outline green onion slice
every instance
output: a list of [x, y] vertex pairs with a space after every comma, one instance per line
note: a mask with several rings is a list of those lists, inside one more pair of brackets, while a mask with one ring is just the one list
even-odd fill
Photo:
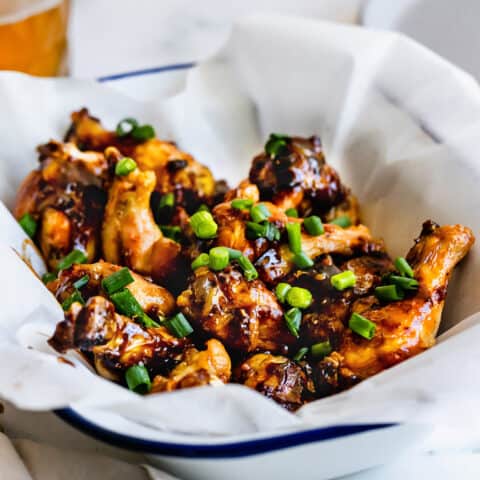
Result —
[[210, 212], [210, 210], [207, 204], [201, 204], [197, 210], [197, 212], [201, 212], [203, 211]]
[[375, 333], [376, 329], [376, 325], [365, 317], [355, 312], [351, 316], [349, 320], [349, 328], [356, 333], [364, 338], [368, 340], [372, 339]]
[[189, 335], [193, 332], [193, 328], [186, 318], [182, 313], [178, 313], [170, 318], [162, 322], [162, 325], [168, 328], [168, 329], [175, 337], [179, 338], [183, 338]]
[[231, 201], [231, 206], [236, 209], [241, 210], [246, 210], [250, 209], [253, 205], [254, 203], [252, 199], [242, 199], [238, 198]]
[[118, 123], [116, 129], [116, 135], [120, 137], [126, 136], [130, 134], [138, 125], [138, 121], [136, 119], [132, 118], [125, 118]]
[[287, 135], [279, 134], [271, 134], [269, 139], [265, 145], [265, 153], [273, 158], [280, 155], [288, 152], [287, 142], [289, 138]]
[[61, 306], [64, 311], [70, 310], [69, 309], [73, 303], [78, 302], [82, 304], [82, 305], [86, 304], [81, 294], [78, 290], [75, 290], [70, 296], [65, 299]]
[[293, 261], [297, 267], [301, 269], [310, 268], [314, 265], [314, 261], [303, 252], [294, 255], [293, 260]]
[[246, 221], [246, 235], [248, 239], [253, 240], [259, 238], [261, 238], [266, 237], [267, 233], [267, 228], [268, 228], [266, 224], [259, 224], [254, 222], [248, 221]]
[[80, 278], [73, 283], [74, 288], [79, 289], [83, 287], [88, 284], [89, 280], [89, 275], [85, 275]]
[[318, 358], [323, 358], [329, 354], [330, 352], [331, 354], [332, 348], [330, 343], [327, 339], [327, 341], [317, 343], [311, 346], [311, 353], [313, 357]]
[[300, 223], [286, 223], [287, 236], [288, 234], [289, 247], [292, 252], [296, 254], [300, 254], [302, 250], [301, 241], [301, 227]]
[[318, 216], [311, 216], [305, 218], [303, 224], [308, 233], [313, 236], [318, 236], [323, 234], [324, 233], [324, 229], [322, 221], [320, 217]]
[[134, 279], [127, 267], [123, 267], [102, 280], [101, 285], [108, 295], [111, 295], [121, 290], [130, 284], [134, 282]]
[[380, 286], [376, 287], [374, 291], [376, 297], [380, 300], [386, 302], [390, 302], [404, 299], [404, 294], [402, 290], [398, 287], [393, 284], [389, 285]]
[[288, 292], [292, 287], [288, 283], [282, 282], [281, 282], [276, 286], [275, 291], [275, 293], [278, 299], [283, 304], [286, 300], [286, 296]]
[[140, 141], [145, 141], [155, 137], [155, 132], [154, 128], [150, 125], [141, 125], [143, 126], [138, 126], [133, 129], [131, 133], [131, 135], [135, 140]]
[[302, 360], [305, 356], [308, 353], [309, 349], [308, 347], [303, 347], [298, 350], [298, 352], [294, 355], [293, 360], [294, 360], [298, 362]]
[[402, 276], [412, 278], [414, 277], [414, 272], [412, 268], [408, 263], [406, 259], [402, 257], [397, 257], [394, 262], [395, 266]]
[[150, 377], [148, 371], [146, 367], [142, 365], [135, 365], [128, 368], [125, 373], [125, 380], [129, 389], [134, 392], [141, 394], [145, 394], [149, 392], [151, 388], [151, 382]]
[[125, 176], [132, 172], [137, 168], [137, 164], [134, 159], [133, 159], [129, 157], [124, 157], [118, 161], [115, 167], [115, 174], [118, 176]]
[[331, 221], [330, 220], [330, 224], [333, 224], [341, 227], [344, 228], [350, 227], [352, 224], [352, 222], [349, 216], [345, 215], [341, 216], [340, 216]]
[[342, 291], [348, 288], [355, 286], [356, 281], [356, 277], [353, 271], [347, 270], [340, 273], [333, 275], [330, 279], [331, 284], [336, 290]]
[[225, 247], [221, 246], [219, 247], [215, 247], [209, 250], [209, 266], [212, 270], [217, 271], [222, 270], [228, 266], [230, 259], [229, 254], [229, 250]]
[[232, 260], [236, 260], [242, 256], [242, 252], [240, 250], [229, 248], [227, 248], [229, 255], [229, 259]]
[[299, 211], [295, 208], [287, 208], [289, 209], [285, 210], [285, 213], [288, 217], [297, 218], [299, 217], [298, 212]]
[[165, 237], [173, 240], [179, 244], [182, 238], [182, 231], [180, 227], [178, 226], [164, 225], [160, 225], [159, 227]]
[[149, 317], [143, 310], [141, 306], [131, 292], [127, 288], [112, 294], [110, 298], [114, 304], [118, 312], [129, 317], [139, 321], [147, 328], [159, 327], [160, 325]]
[[195, 270], [201, 267], [210, 265], [209, 264], [209, 255], [206, 253], [202, 253], [199, 255], [192, 261], [191, 266], [192, 270]]
[[298, 338], [299, 336], [299, 331], [301, 323], [302, 317], [301, 309], [293, 307], [283, 314], [284, 316], [287, 327], [292, 334], [293, 335]]
[[214, 220], [210, 212], [204, 211], [196, 212], [196, 213], [190, 217], [190, 224], [196, 236], [201, 239], [208, 239], [212, 238], [217, 234], [218, 226]]
[[237, 261], [239, 265], [242, 269], [244, 275], [247, 281], [251, 281], [257, 279], [258, 277], [258, 273], [251, 261], [246, 257], [242, 255], [242, 256], [237, 259]]
[[258, 204], [253, 206], [250, 210], [250, 215], [253, 222], [258, 223], [262, 222], [269, 219], [268, 218], [272, 215], [271, 214], [267, 206], [263, 204]]
[[290, 306], [302, 309], [308, 308], [311, 304], [313, 299], [312, 295], [310, 291], [304, 288], [298, 287], [293, 287], [287, 291], [286, 296], [286, 301]]
[[36, 221], [30, 213], [26, 213], [19, 219], [18, 223], [29, 237], [32, 238], [34, 237], [37, 230], [37, 226], [38, 226]]
[[42, 276], [42, 282], [46, 284], [50, 282], [55, 280], [57, 277], [57, 275], [55, 273], [51, 272], [47, 272], [43, 275]]
[[390, 276], [386, 277], [387, 282], [391, 283], [404, 290], [417, 290], [419, 286], [419, 282], [417, 280], [410, 278], [403, 277], [394, 275], [388, 275]]
[[84, 252], [80, 251], [81, 250], [74, 249], [67, 255], [60, 260], [57, 266], [58, 271], [66, 269], [70, 267], [74, 264], [79, 264], [86, 263], [87, 257]]

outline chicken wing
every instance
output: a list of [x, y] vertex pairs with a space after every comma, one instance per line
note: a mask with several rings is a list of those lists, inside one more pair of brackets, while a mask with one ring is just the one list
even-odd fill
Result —
[[180, 362], [170, 373], [167, 377], [159, 375], [154, 378], [152, 385], [152, 393], [160, 392], [205, 385], [220, 385], [229, 382], [231, 375], [231, 363], [230, 358], [222, 343], [215, 339], [211, 339], [206, 342], [206, 349], [201, 351], [193, 347], [187, 349], [183, 354]]

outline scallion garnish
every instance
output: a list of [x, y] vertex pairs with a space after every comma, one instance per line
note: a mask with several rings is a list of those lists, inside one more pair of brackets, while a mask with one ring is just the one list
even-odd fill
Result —
[[161, 196], [159, 203], [158, 208], [171, 207], [173, 207], [175, 203], [175, 197], [173, 192], [169, 192]]
[[162, 322], [162, 325], [166, 327], [175, 337], [179, 338], [183, 338], [189, 335], [193, 332], [193, 328], [186, 318], [182, 313], [178, 313], [170, 318]]
[[266, 154], [273, 158], [280, 155], [284, 153], [288, 153], [287, 142], [289, 138], [287, 135], [279, 134], [271, 134], [269, 139], [265, 145], [265, 150]]
[[284, 317], [287, 327], [292, 334], [293, 335], [298, 338], [299, 336], [299, 331], [301, 323], [302, 315], [300, 308], [293, 307], [284, 313]]
[[286, 301], [290, 306], [302, 309], [308, 308], [312, 302], [312, 295], [310, 291], [304, 288], [298, 287], [292, 287], [287, 291], [286, 296]]
[[228, 248], [221, 246], [213, 248], [209, 250], [209, 266], [212, 270], [217, 271], [222, 270], [228, 266], [230, 258], [229, 256], [229, 252]]
[[116, 135], [120, 137], [126, 136], [130, 134], [138, 125], [138, 121], [136, 119], [132, 118], [125, 118], [118, 123], [116, 129]]
[[89, 275], [85, 275], [80, 278], [73, 283], [74, 288], [79, 289], [83, 287], [88, 284], [89, 280]]
[[386, 279], [387, 283], [391, 283], [404, 290], [417, 290], [419, 286], [419, 282], [415, 279], [393, 275], [389, 275]]
[[214, 220], [212, 215], [206, 211], [201, 211], [196, 213], [190, 217], [190, 224], [196, 236], [201, 239], [208, 239], [212, 238], [217, 234], [218, 226]]
[[254, 222], [248, 221], [244, 223], [246, 223], [246, 235], [248, 239], [253, 240], [259, 238], [261, 238], [266, 237], [267, 231], [267, 226], [263, 224], [259, 224]]
[[318, 236], [323, 234], [324, 233], [324, 229], [323, 224], [320, 217], [313, 215], [315, 216], [310, 216], [305, 218], [303, 224], [308, 233], [313, 236]]
[[231, 201], [231, 206], [236, 209], [241, 210], [246, 210], [250, 209], [253, 205], [253, 203], [254, 203], [252, 199], [242, 199], [238, 198], [240, 199], [235, 199]]
[[201, 267], [210, 265], [209, 264], [209, 255], [206, 253], [202, 253], [199, 255], [192, 261], [191, 266], [192, 270], [195, 270]]
[[240, 250], [229, 248], [227, 248], [229, 255], [229, 259], [232, 260], [236, 260], [242, 256], [242, 252]]
[[289, 209], [285, 210], [285, 214], [289, 217], [296, 218], [298, 218], [298, 212], [296, 208], [287, 208]]
[[251, 261], [246, 257], [242, 255], [242, 256], [237, 259], [237, 261], [239, 265], [242, 269], [244, 275], [248, 282], [257, 279], [258, 277], [258, 273]]
[[271, 214], [267, 206], [263, 204], [258, 204], [253, 206], [250, 210], [250, 215], [253, 222], [258, 223], [262, 222], [269, 219], [268, 218], [272, 215]]
[[64, 270], [70, 267], [74, 264], [79, 264], [86, 263], [87, 257], [84, 252], [80, 251], [81, 250], [74, 249], [67, 255], [60, 260], [57, 265], [57, 271]]
[[178, 243], [181, 241], [182, 237], [182, 231], [180, 227], [175, 225], [171, 226], [172, 225], [159, 225], [160, 229], [165, 237], [173, 240]]
[[118, 176], [125, 176], [134, 171], [137, 167], [135, 160], [129, 157], [124, 157], [118, 161], [115, 167], [115, 174]]
[[63, 310], [66, 311], [70, 308], [73, 303], [78, 302], [82, 304], [82, 305], [86, 304], [81, 294], [78, 290], [75, 290], [72, 294], [63, 301], [62, 305], [61, 305]]
[[395, 266], [402, 276], [408, 277], [410, 278], [414, 278], [414, 272], [412, 268], [408, 263], [406, 259], [402, 257], [397, 257], [394, 262]]
[[288, 283], [282, 282], [281, 282], [276, 286], [275, 291], [275, 293], [278, 299], [283, 304], [286, 300], [286, 296], [288, 292], [292, 287]]
[[210, 212], [210, 210], [207, 204], [201, 204], [197, 210], [197, 212], [201, 212], [203, 211]]
[[149, 317], [143, 310], [141, 306], [131, 292], [127, 288], [112, 294], [110, 298], [114, 304], [118, 312], [129, 317], [139, 321], [147, 328], [155, 327], [159, 327], [160, 325]]
[[311, 346], [311, 353], [313, 357], [318, 358], [323, 358], [329, 354], [330, 352], [331, 354], [332, 348], [330, 343], [327, 339], [327, 341], [317, 343]]
[[294, 354], [293, 360], [299, 362], [304, 358], [307, 353], [308, 353], [309, 349], [308, 347], [301, 347], [295, 355]]
[[134, 282], [134, 279], [127, 267], [123, 267], [102, 280], [101, 284], [103, 289], [107, 292], [108, 295], [111, 295], [121, 290], [130, 284]]
[[297, 267], [302, 269], [311, 267], [314, 265], [314, 261], [303, 252], [298, 253], [300, 254], [295, 254], [293, 258], [293, 261]]
[[134, 128], [131, 133], [132, 138], [133, 138], [138, 141], [145, 141], [155, 137], [155, 132], [154, 128], [150, 125], [142, 125]]
[[356, 278], [355, 273], [349, 270], [346, 270], [342, 272], [334, 275], [330, 278], [331, 285], [337, 290], [342, 291], [348, 288], [354, 287], [356, 282]]
[[364, 338], [368, 340], [372, 339], [375, 333], [376, 329], [376, 325], [365, 317], [355, 312], [351, 316], [349, 320], [349, 328], [356, 333]]
[[350, 227], [352, 224], [352, 222], [349, 216], [345, 215], [336, 218], [328, 223], [333, 224], [341, 227], [344, 228]]
[[149, 392], [151, 388], [151, 382], [149, 374], [147, 368], [143, 365], [135, 365], [128, 368], [125, 373], [125, 380], [127, 385], [130, 390], [140, 394], [145, 394]]
[[57, 275], [55, 273], [51, 272], [47, 272], [43, 275], [42, 276], [42, 282], [46, 284], [56, 279], [57, 277]]
[[133, 118], [125, 118], [118, 123], [116, 129], [116, 135], [120, 137], [124, 137], [129, 135], [136, 140], [140, 141], [144, 141], [154, 137], [155, 135], [155, 131], [151, 125], [139, 125], [138, 121]]
[[301, 227], [300, 223], [287, 223], [286, 226], [290, 251], [296, 254], [300, 254], [302, 250], [301, 239]]
[[386, 302], [391, 302], [393, 301], [402, 300], [404, 297], [403, 291], [398, 287], [393, 284], [389, 285], [380, 286], [376, 287], [374, 291], [375, 296], [380, 300]]
[[32, 238], [34, 237], [37, 230], [37, 223], [36, 221], [30, 213], [26, 213], [19, 219], [18, 223], [29, 237]]

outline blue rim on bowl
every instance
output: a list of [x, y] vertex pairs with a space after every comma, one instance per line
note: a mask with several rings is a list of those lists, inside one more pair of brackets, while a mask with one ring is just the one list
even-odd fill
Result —
[[[99, 425], [86, 418], [71, 408], [66, 408], [53, 411], [56, 415], [68, 424], [94, 438], [121, 448], [153, 454], [179, 457], [202, 458], [236, 458], [271, 452], [301, 445], [330, 440], [371, 431], [397, 426], [397, 423], [389, 423], [345, 425], [325, 427], [296, 432], [277, 434], [271, 437], [218, 444], [192, 444], [150, 440], [119, 433]], [[195, 62], [188, 62], [119, 73], [97, 78], [102, 83], [149, 75], [189, 69], [195, 66]]]

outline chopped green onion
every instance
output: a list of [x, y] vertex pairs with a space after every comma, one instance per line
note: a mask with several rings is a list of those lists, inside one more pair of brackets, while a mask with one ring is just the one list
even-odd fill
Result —
[[330, 342], [328, 340], [326, 341], [317, 343], [311, 346], [311, 353], [313, 357], [318, 358], [322, 358], [326, 356], [330, 353], [331, 353], [332, 349]]
[[89, 275], [85, 275], [73, 283], [74, 288], [79, 289], [83, 287], [88, 284], [89, 280]]
[[286, 301], [290, 306], [295, 307], [302, 309], [307, 308], [311, 305], [312, 301], [312, 295], [310, 291], [304, 288], [298, 287], [291, 287], [286, 294]]
[[292, 252], [296, 254], [300, 254], [302, 250], [301, 241], [301, 227], [300, 223], [286, 223], [287, 236], [288, 234], [289, 247]]
[[118, 312], [129, 317], [139, 321], [147, 328], [160, 326], [159, 324], [151, 319], [143, 310], [141, 306], [131, 292], [127, 288], [112, 294], [110, 298], [114, 304]]
[[242, 256], [237, 259], [237, 261], [240, 266], [247, 281], [251, 281], [257, 279], [258, 277], [258, 273], [254, 266], [248, 258], [242, 255]]
[[419, 285], [419, 283], [417, 280], [410, 278], [403, 277], [394, 275], [390, 275], [385, 279], [389, 282], [404, 290], [417, 290]]
[[121, 290], [130, 284], [134, 282], [134, 279], [127, 267], [123, 267], [102, 280], [101, 284], [103, 289], [107, 292], [108, 295], [111, 295]]
[[293, 258], [293, 261], [297, 267], [303, 269], [312, 267], [314, 264], [313, 260], [307, 256], [304, 252], [300, 252], [299, 254], [295, 254]]
[[161, 225], [160, 224], [160, 229], [165, 237], [169, 238], [173, 240], [178, 243], [181, 241], [182, 237], [182, 231], [180, 227], [179, 226]]
[[263, 204], [258, 204], [253, 206], [250, 210], [250, 215], [253, 222], [258, 223], [259, 223], [268, 219], [271, 215], [271, 214], [267, 206]]
[[349, 320], [349, 328], [356, 333], [364, 338], [368, 340], [372, 339], [375, 333], [376, 329], [376, 325], [368, 319], [359, 314], [355, 312], [353, 312]]
[[287, 293], [293, 287], [287, 283], [281, 282], [276, 286], [275, 293], [279, 301], [283, 303], [285, 302]]
[[333, 224], [341, 227], [344, 228], [350, 227], [352, 224], [352, 222], [349, 216], [346, 215], [335, 218], [334, 220], [330, 221], [330, 224]]
[[190, 219], [190, 224], [196, 236], [201, 239], [208, 239], [212, 238], [217, 234], [218, 226], [214, 220], [212, 215], [208, 212], [204, 211], [200, 211], [195, 213]]
[[299, 336], [299, 331], [301, 323], [302, 317], [301, 309], [293, 307], [283, 314], [284, 316], [287, 327], [292, 334], [293, 335], [298, 338]]
[[29, 237], [32, 238], [34, 237], [37, 230], [37, 223], [36, 221], [30, 213], [26, 213], [19, 219], [18, 223]]
[[279, 134], [271, 134], [269, 139], [265, 145], [265, 153], [273, 158], [283, 153], [288, 152], [287, 145], [288, 136]]
[[45, 284], [50, 282], [56, 279], [57, 277], [57, 275], [55, 273], [51, 272], [47, 272], [42, 276], [42, 280]]
[[115, 167], [115, 174], [118, 176], [125, 176], [134, 171], [137, 167], [136, 161], [129, 157], [125, 157], [118, 161], [118, 162]]
[[74, 264], [79, 264], [86, 263], [87, 257], [81, 250], [74, 249], [67, 255], [60, 260], [57, 266], [58, 271], [66, 269], [70, 267]]
[[308, 347], [301, 347], [295, 355], [294, 354], [293, 360], [298, 362], [302, 360], [305, 356], [308, 353], [309, 349]]
[[209, 205], [203, 204], [201, 204], [199, 208], [198, 207], [197, 212], [201, 212], [203, 211], [210, 212], [210, 210], [208, 206]]
[[210, 265], [209, 264], [209, 255], [206, 253], [202, 253], [199, 255], [192, 261], [191, 266], [192, 270], [195, 270], [201, 267]]
[[229, 255], [229, 259], [232, 260], [236, 260], [242, 256], [242, 252], [240, 250], [229, 248], [227, 248]]
[[78, 302], [82, 304], [82, 305], [86, 304], [81, 294], [78, 290], [76, 290], [66, 299], [65, 299], [61, 306], [62, 306], [63, 310], [66, 311], [70, 308], [73, 303]]
[[253, 205], [254, 203], [252, 199], [242, 199], [238, 198], [240, 199], [235, 199], [231, 201], [231, 206], [236, 209], [242, 210], [246, 210], [250, 209]]
[[218, 271], [222, 270], [228, 266], [230, 258], [229, 257], [229, 250], [225, 247], [221, 246], [219, 247], [215, 247], [209, 250], [209, 267], [213, 270]]
[[136, 119], [132, 118], [125, 118], [118, 123], [116, 129], [116, 135], [120, 137], [126, 136], [130, 134], [137, 126], [138, 128], [138, 122]]
[[145, 141], [155, 137], [155, 132], [154, 128], [150, 125], [141, 125], [143, 126], [138, 126], [133, 129], [131, 133], [131, 135], [135, 140], [140, 141]]
[[298, 212], [296, 208], [287, 208], [289, 209], [285, 210], [285, 214], [289, 217], [298, 218]]
[[178, 338], [183, 338], [189, 335], [194, 331], [192, 327], [186, 318], [182, 313], [178, 313], [170, 318], [162, 322], [162, 325], [168, 328], [171, 333]]
[[393, 301], [402, 300], [404, 297], [403, 291], [400, 288], [393, 284], [394, 285], [390, 285], [380, 286], [376, 287], [374, 291], [376, 297], [380, 300], [385, 302], [389, 302]]
[[151, 388], [151, 382], [150, 377], [148, 371], [146, 367], [142, 365], [135, 365], [128, 368], [125, 374], [125, 378], [127, 385], [130, 390], [140, 394], [145, 394], [149, 392]]
[[279, 241], [281, 237], [281, 234], [279, 229], [272, 223], [266, 222], [267, 229], [265, 237], [270, 241]]
[[259, 238], [266, 237], [267, 232], [267, 228], [266, 224], [259, 224], [254, 222], [248, 221], [246, 223], [246, 230], [247, 228], [246, 234], [247, 238], [251, 239], [252, 240]]
[[165, 207], [173, 207], [175, 203], [175, 197], [173, 192], [169, 192], [169, 193], [162, 195], [159, 201], [159, 203], [158, 208], [161, 209]]
[[318, 236], [323, 234], [324, 233], [324, 229], [323, 224], [320, 217], [316, 215], [305, 218], [303, 224], [308, 233], [313, 236]]
[[414, 272], [412, 268], [408, 263], [406, 259], [402, 257], [397, 257], [394, 263], [396, 268], [397, 268], [401, 275], [406, 277], [413, 278], [414, 276]]
[[353, 271], [347, 270], [340, 273], [333, 275], [330, 279], [331, 285], [336, 289], [342, 291], [348, 288], [355, 286], [356, 281], [356, 277]]

